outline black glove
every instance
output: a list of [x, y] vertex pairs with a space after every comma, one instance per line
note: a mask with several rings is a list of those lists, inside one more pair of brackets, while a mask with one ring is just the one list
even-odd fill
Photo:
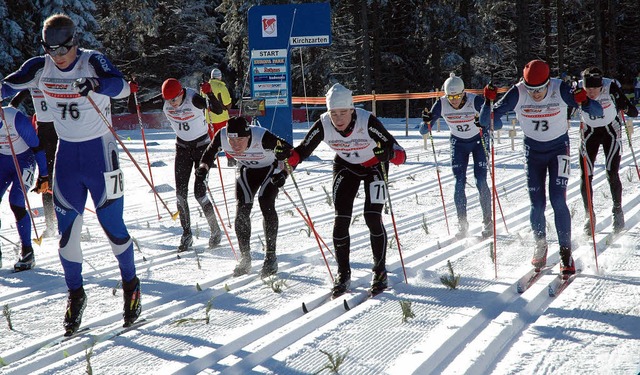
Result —
[[430, 109], [424, 108], [423, 112], [422, 113], [422, 119], [425, 124], [428, 123], [430, 123], [432, 119], [432, 115], [429, 110]]
[[95, 78], [77, 78], [74, 83], [73, 86], [78, 94], [82, 96], [88, 96], [91, 91], [97, 92], [99, 85], [99, 81]]
[[393, 156], [393, 150], [376, 146], [373, 150], [375, 157], [381, 162], [386, 162], [390, 160]]
[[283, 171], [280, 172], [272, 175], [271, 178], [271, 182], [275, 187], [280, 188], [285, 184], [287, 176], [289, 175]]
[[477, 114], [474, 119], [474, 123], [476, 127], [481, 128], [482, 128], [482, 125], [480, 124], [479, 117]]
[[279, 145], [277, 145], [273, 150], [275, 156], [278, 161], [283, 161], [287, 159], [291, 156], [291, 150], [287, 148], [285, 148]]
[[49, 177], [47, 176], [38, 176], [37, 181], [35, 186], [31, 191], [39, 194], [44, 193], [46, 193], [49, 189]]
[[196, 169], [195, 171], [195, 175], [197, 178], [206, 179], [208, 172], [209, 168], [208, 167], [205, 163], [201, 163]]

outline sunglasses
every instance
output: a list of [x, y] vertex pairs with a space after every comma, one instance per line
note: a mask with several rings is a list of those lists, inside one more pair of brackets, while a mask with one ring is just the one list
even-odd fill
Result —
[[464, 94], [463, 93], [459, 93], [461, 94], [449, 95], [446, 96], [448, 100], [453, 100], [460, 99], [462, 98]]
[[525, 84], [526, 85], [524, 85], [529, 94], [539, 93], [543, 92], [547, 87], [548, 86], [548, 82], [543, 85], [538, 87], [530, 87]]
[[41, 41], [41, 44], [45, 50], [48, 55], [53, 56], [61, 56], [65, 55], [72, 49], [75, 44], [73, 42], [73, 36], [71, 36], [61, 44], [57, 45], [51, 46], [47, 44], [43, 41]]

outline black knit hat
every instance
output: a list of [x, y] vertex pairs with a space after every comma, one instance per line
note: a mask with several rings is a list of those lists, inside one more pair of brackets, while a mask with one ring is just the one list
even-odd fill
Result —
[[251, 132], [249, 124], [244, 117], [231, 117], [228, 121], [226, 126], [227, 130], [227, 135], [229, 138], [242, 137], [246, 137], [250, 136]]
[[582, 72], [583, 87], [588, 88], [595, 88], [603, 86], [603, 72], [597, 67], [589, 67]]

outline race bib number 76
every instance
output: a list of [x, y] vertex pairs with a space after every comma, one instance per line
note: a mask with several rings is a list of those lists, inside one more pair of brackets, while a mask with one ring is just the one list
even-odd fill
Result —
[[105, 184], [106, 195], [108, 200], [116, 199], [122, 197], [124, 193], [124, 189], [123, 174], [120, 168], [113, 171], [104, 172]]

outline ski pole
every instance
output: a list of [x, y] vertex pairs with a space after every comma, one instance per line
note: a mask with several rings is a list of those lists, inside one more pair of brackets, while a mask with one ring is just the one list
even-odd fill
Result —
[[632, 138], [628, 128], [626, 125], [626, 119], [625, 121], [624, 111], [620, 110], [620, 115], [627, 135], [629, 146], [629, 147], [631, 151], [638, 177], [640, 180], [640, 169], [638, 165], [634, 150], [632, 144]]
[[95, 102], [90, 95], [85, 96], [91, 104], [99, 115], [102, 120], [114, 136], [118, 142], [147, 183], [152, 189], [154, 193], [160, 201], [164, 207], [170, 215], [173, 220], [177, 219], [179, 215], [179, 212], [172, 213], [165, 202], [160, 196], [152, 182], [148, 178], [144, 173], [142, 169], [139, 165], [135, 160], [127, 148], [122, 141], [113, 127], [106, 118]]
[[[218, 217], [221, 222], [223, 220], [215, 202], [213, 198], [212, 194], [208, 185], [208, 181], [205, 180], [205, 185], [207, 188], [207, 190], [213, 206]], [[226, 228], [223, 223], [222, 227], [229, 243], [235, 258], [238, 262], [238, 258], [233, 245], [232, 241], [228, 232]]]
[[437, 176], [438, 183], [441, 197], [442, 203], [448, 234], [450, 235], [450, 233], [447, 215], [445, 202], [443, 192], [440, 176], [439, 167], [436, 155], [435, 147], [431, 129], [431, 121], [428, 124], [428, 132], [431, 143], [433, 153]]
[[[220, 162], [220, 158], [216, 156], [217, 165], [217, 169], [218, 169], [221, 186], [221, 188], [223, 195], [228, 222], [229, 228], [232, 228], [230, 218], [227, 201], [225, 190], [224, 183], [221, 170]], [[223, 221], [220, 222], [224, 223]]]
[[[318, 233], [313, 225], [311, 225], [309, 220], [306, 216], [300, 209], [293, 199], [284, 188], [281, 188], [281, 189], [285, 195], [309, 227], [312, 230], [317, 241], [321, 242], [327, 250], [334, 258], [335, 260], [335, 256], [328, 246]], [[320, 246], [320, 243], [318, 243], [318, 246]]]
[[[146, 140], [142, 118], [140, 106], [137, 96], [137, 92], [134, 92], [134, 96], [137, 113], [139, 125], [140, 127], [142, 139], [146, 157], [148, 168], [150, 175], [150, 180], [152, 185], [155, 186], [153, 178], [150, 160], [148, 152]], [[154, 197], [158, 219], [159, 221], [161, 218], [159, 211], [157, 198], [154, 194]]]
[[[494, 268], [495, 278], [498, 279], [497, 268], [497, 244], [496, 221], [496, 202], [497, 192], [495, 182], [495, 178], [492, 177], [492, 206], [493, 228], [493, 252]], [[495, 153], [494, 130], [494, 119], [493, 100], [490, 100], [490, 130], [491, 152], [491, 172], [492, 176], [495, 176]]]
[[[500, 212], [505, 229], [507, 233], [509, 233], [505, 218], [503, 212], [499, 198], [499, 196], [496, 189], [496, 199]], [[488, 154], [485, 141], [484, 141], [482, 128], [479, 128], [482, 146], [484, 151], [485, 155], [487, 161], [491, 160]], [[491, 176], [493, 182], [494, 176], [492, 168], [488, 168]]]
[[36, 238], [32, 239], [36, 244], [40, 245], [42, 241], [42, 237], [38, 235], [38, 234], [34, 219], [28, 198], [26, 189], [24, 185], [23, 177], [21, 169], [15, 151], [11, 134], [9, 129], [9, 125], [6, 120], [4, 114], [4, 110], [0, 107], [0, 118], [4, 124], [5, 129], [7, 134], [8, 143], [9, 143], [13, 161], [19, 181], [21, 189], [23, 193], [25, 202], [33, 228]]
[[[314, 233], [317, 233], [315, 229], [310, 215], [296, 180], [293, 174], [292, 168], [286, 159], [284, 162], [288, 173], [291, 177], [292, 181], [300, 199], [306, 215], [308, 222], [307, 224], [313, 229]], [[324, 252], [320, 246], [320, 251], [328, 270], [332, 283], [334, 280], [334, 278]], [[280, 143], [278, 140], [278, 146]]]
[[581, 119], [580, 123], [581, 141], [582, 149], [583, 177], [585, 181], [586, 190], [587, 196], [587, 203], [588, 211], [590, 222], [590, 227], [595, 259], [596, 269], [596, 273], [600, 269], [598, 268], [597, 251], [595, 236], [595, 224], [593, 208], [590, 175], [589, 166], [587, 158], [586, 140], [584, 133], [584, 122], [582, 119], [582, 111], [580, 108], [579, 118]]
[[[408, 281], [400, 244], [398, 232], [396, 223], [394, 213], [392, 206], [392, 202], [389, 191], [388, 186], [388, 178], [386, 170], [385, 163], [381, 162], [381, 168], [385, 185], [385, 189], [391, 217], [395, 236], [398, 248], [399, 255], [401, 263], [406, 284], [408, 284]], [[386, 254], [386, 246], [384, 251]]]

